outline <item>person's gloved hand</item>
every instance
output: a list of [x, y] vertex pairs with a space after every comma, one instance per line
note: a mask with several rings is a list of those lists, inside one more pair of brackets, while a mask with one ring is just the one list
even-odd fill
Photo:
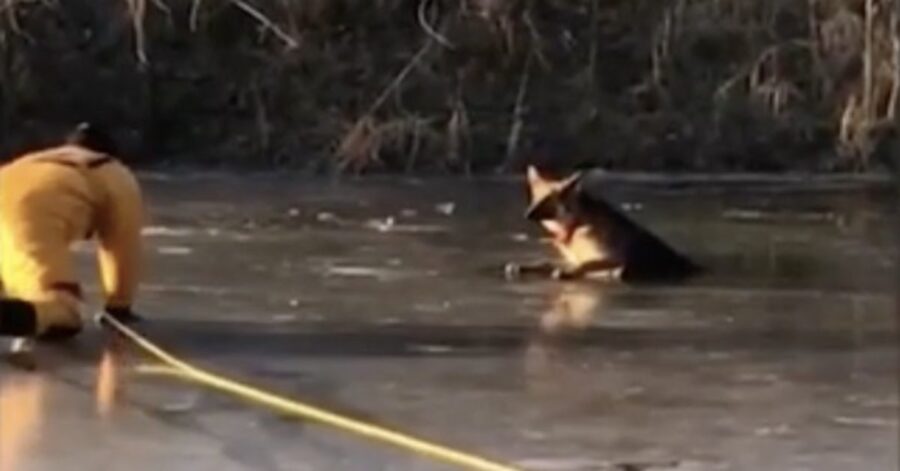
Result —
[[[126, 325], [140, 322], [144, 319], [135, 313], [130, 307], [115, 307], [107, 306], [104, 311], [114, 319]], [[102, 325], [104, 322], [103, 316], [98, 316], [98, 320]]]

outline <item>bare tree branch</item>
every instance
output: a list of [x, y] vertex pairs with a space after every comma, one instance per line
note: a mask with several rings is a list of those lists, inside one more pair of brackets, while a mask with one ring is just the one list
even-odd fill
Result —
[[230, 0], [231, 3], [258, 21], [265, 27], [270, 30], [284, 42], [290, 50], [299, 47], [299, 42], [282, 29], [273, 21], [267, 17], [257, 9], [243, 0]]
[[513, 120], [507, 140], [506, 157], [499, 170], [506, 170], [512, 167], [517, 154], [524, 124], [526, 112], [526, 102], [528, 86], [531, 74], [531, 65], [535, 56], [533, 47], [529, 52], [526, 59], [521, 76], [515, 106], [513, 112]]
[[887, 111], [887, 119], [893, 122], [896, 118], [898, 113], [898, 106], [900, 106], [900, 4], [900, 0], [894, 0], [891, 5], [890, 26], [891, 30], [890, 33], [892, 50], [891, 51], [892, 79], [888, 110]]
[[866, 0], [865, 7], [865, 21], [864, 60], [864, 73], [863, 88], [862, 105], [865, 121], [871, 121], [874, 117], [874, 76], [875, 60], [874, 56], [875, 40], [874, 24], [875, 12], [875, 0]]
[[195, 32], [197, 29], [201, 7], [203, 0], [192, 0], [189, 21], [189, 26], [191, 31]]
[[422, 29], [434, 40], [439, 44], [454, 51], [457, 47], [448, 39], [435, 30], [429, 23], [426, 16], [426, 11], [429, 4], [430, 0], [420, 0], [417, 17]]
[[394, 91], [405, 79], [408, 75], [421, 60], [430, 49], [434, 41], [431, 37], [410, 60], [391, 82], [383, 91], [379, 97], [372, 104], [366, 114], [370, 115], [377, 111], [381, 106], [390, 96]]
[[146, 51], [144, 22], [146, 15], [146, 0], [126, 0], [128, 5], [129, 13], [131, 17], [135, 36], [135, 50], [140, 66], [146, 66], [149, 62]]
[[168, 17], [172, 18], [172, 11], [170, 7], [162, 0], [151, 0], [156, 8], [165, 13]]
[[17, 17], [17, 12], [18, 4], [21, 3], [21, 0], [4, 0], [3, 2], [2, 9], [6, 14], [9, 26], [10, 26], [11, 30], [17, 34], [21, 34], [22, 31]]

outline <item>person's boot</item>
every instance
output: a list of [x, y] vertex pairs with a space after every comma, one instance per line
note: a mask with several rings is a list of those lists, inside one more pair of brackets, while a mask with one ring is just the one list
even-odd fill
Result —
[[34, 304], [26, 301], [15, 299], [0, 299], [0, 337], [6, 336], [35, 338], [40, 341], [56, 342], [68, 340], [81, 332], [81, 326], [50, 326], [43, 332], [38, 335], [37, 314]]
[[4, 336], [21, 337], [33, 337], [37, 332], [37, 317], [36, 310], [33, 304], [25, 301], [14, 299], [0, 299], [0, 337]]
[[4, 354], [5, 358], [12, 366], [30, 371], [36, 368], [33, 349], [33, 340], [37, 330], [37, 321], [36, 310], [33, 304], [25, 301], [14, 299], [0, 299], [0, 337], [13, 337], [9, 348]]

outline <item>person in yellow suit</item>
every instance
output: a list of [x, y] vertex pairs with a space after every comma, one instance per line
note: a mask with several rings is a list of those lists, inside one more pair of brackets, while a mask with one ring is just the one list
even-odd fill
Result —
[[143, 212], [142, 194], [138, 182], [130, 170], [117, 159], [118, 150], [113, 141], [104, 131], [83, 122], [71, 132], [62, 145], [26, 154], [0, 168], [0, 307], [0, 335], [43, 340], [63, 340], [78, 334], [82, 328], [80, 308], [82, 291], [77, 279], [70, 247], [75, 241], [96, 237], [98, 244], [98, 258], [106, 311], [118, 319], [128, 322], [139, 320], [132, 310], [139, 277]]

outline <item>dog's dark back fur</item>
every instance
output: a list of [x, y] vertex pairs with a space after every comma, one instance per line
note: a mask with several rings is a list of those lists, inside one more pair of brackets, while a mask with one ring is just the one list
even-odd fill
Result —
[[622, 276], [623, 281], [631, 283], [676, 281], [701, 273], [702, 268], [675, 250], [655, 235], [638, 224], [605, 200], [596, 190], [589, 188], [583, 176], [572, 189], [567, 197], [560, 200], [562, 204], [569, 206], [565, 212], [581, 220], [580, 222], [592, 227], [608, 246], [610, 250], [624, 265]]

